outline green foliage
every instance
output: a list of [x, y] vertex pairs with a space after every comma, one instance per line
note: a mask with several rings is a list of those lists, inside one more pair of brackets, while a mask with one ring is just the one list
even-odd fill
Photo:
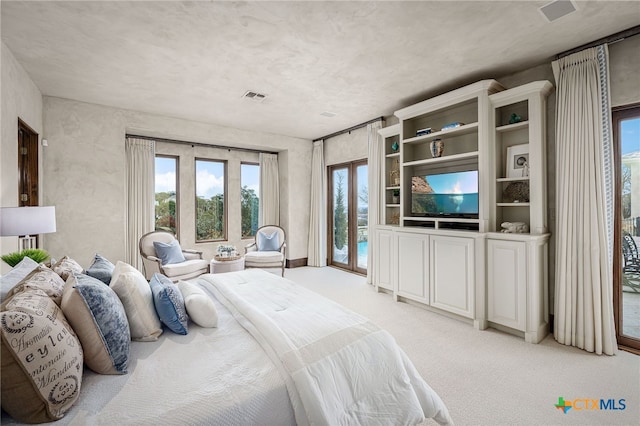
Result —
[[176, 193], [172, 191], [170, 192], [160, 192], [155, 194], [155, 230], [161, 230], [168, 231], [176, 235]]
[[16, 266], [24, 257], [28, 257], [32, 259], [37, 263], [41, 263], [49, 258], [49, 254], [45, 250], [39, 249], [26, 249], [19, 252], [14, 252], [0, 257], [6, 263], [12, 267]]
[[259, 197], [256, 195], [254, 190], [245, 186], [241, 188], [241, 233], [242, 237], [250, 237], [255, 235], [258, 227], [259, 207]]
[[336, 248], [341, 249], [346, 246], [347, 242], [348, 222], [347, 212], [345, 204], [344, 183], [344, 176], [341, 174], [337, 174], [338, 181], [337, 184], [337, 192], [335, 197], [334, 218], [334, 244]]
[[216, 194], [208, 200], [200, 196], [196, 196], [196, 241], [220, 240], [224, 239], [224, 228], [225, 224], [224, 209], [224, 198], [223, 194]]

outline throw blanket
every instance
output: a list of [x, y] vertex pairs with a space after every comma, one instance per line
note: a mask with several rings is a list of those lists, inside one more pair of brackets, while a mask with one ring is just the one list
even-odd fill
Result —
[[330, 425], [417, 424], [429, 417], [441, 424], [452, 424], [447, 408], [437, 394], [426, 384], [404, 352], [399, 348], [391, 335], [364, 318], [331, 301], [292, 282], [261, 270], [248, 270], [234, 273], [200, 276], [199, 281], [204, 288], [208, 288], [235, 315], [238, 320], [261, 344], [285, 379], [298, 425]]

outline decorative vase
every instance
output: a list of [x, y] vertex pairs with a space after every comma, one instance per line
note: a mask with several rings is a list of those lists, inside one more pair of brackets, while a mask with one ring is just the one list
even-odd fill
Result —
[[430, 144], [431, 153], [434, 158], [437, 158], [442, 156], [444, 148], [444, 142], [440, 139], [434, 139]]
[[399, 145], [397, 141], [395, 141], [392, 145], [391, 147], [393, 151], [393, 152], [397, 152], [399, 148]]

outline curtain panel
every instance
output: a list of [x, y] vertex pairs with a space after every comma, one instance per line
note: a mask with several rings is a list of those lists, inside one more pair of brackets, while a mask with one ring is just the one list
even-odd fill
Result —
[[326, 213], [327, 199], [327, 181], [325, 169], [323, 145], [323, 140], [313, 142], [311, 177], [311, 194], [309, 236], [308, 247], [308, 266], [322, 267], [327, 265], [327, 233], [326, 229], [327, 223]]
[[278, 163], [278, 158], [277, 154], [260, 153], [259, 157], [260, 167], [259, 222], [260, 226], [269, 225], [280, 225], [279, 206], [279, 186]]
[[126, 165], [126, 197], [125, 201], [126, 219], [125, 254], [126, 262], [143, 272], [143, 266], [138, 247], [138, 243], [141, 236], [155, 229], [155, 141], [135, 138], [126, 138], [125, 143]]
[[368, 240], [367, 265], [367, 282], [372, 285], [375, 281], [373, 263], [375, 258], [374, 254], [377, 249], [373, 235], [377, 225], [379, 225], [384, 214], [384, 173], [383, 169], [384, 149], [382, 140], [378, 132], [382, 127], [382, 121], [377, 121], [367, 125], [368, 140]]
[[606, 45], [584, 50], [552, 62], [556, 85], [556, 175], [557, 187], [556, 266], [554, 335], [557, 342], [600, 354], [614, 354], [617, 350], [613, 312], [613, 281], [612, 276], [613, 242], [613, 180], [611, 126], [608, 73], [608, 51]]

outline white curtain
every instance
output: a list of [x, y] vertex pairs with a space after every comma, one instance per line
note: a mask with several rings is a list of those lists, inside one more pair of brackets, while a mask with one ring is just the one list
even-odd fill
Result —
[[279, 206], [279, 186], [278, 163], [278, 158], [277, 154], [260, 153], [259, 159], [260, 163], [260, 171], [259, 222], [260, 226], [267, 225], [280, 225]]
[[126, 262], [142, 271], [143, 267], [138, 248], [138, 243], [141, 236], [155, 229], [155, 187], [154, 183], [155, 173], [155, 141], [133, 138], [127, 138], [125, 142], [126, 164], [126, 219], [125, 254]]
[[314, 266], [319, 267], [326, 266], [327, 259], [326, 224], [327, 226], [326, 215], [327, 180], [325, 168], [323, 146], [323, 140], [313, 142], [311, 173], [311, 191], [310, 220], [308, 244], [308, 266]]
[[575, 346], [590, 352], [613, 355], [617, 350], [613, 312], [612, 252], [613, 222], [613, 169], [611, 165], [612, 151], [608, 72], [608, 48], [604, 45], [582, 51], [552, 62], [557, 87], [556, 152], [557, 208], [555, 310], [555, 338], [559, 343]]
[[382, 121], [377, 121], [367, 126], [368, 140], [368, 242], [367, 265], [367, 281], [370, 285], [374, 283], [374, 269], [373, 265], [374, 253], [377, 249], [374, 242], [373, 235], [373, 231], [377, 225], [379, 225], [384, 215], [384, 206], [382, 200], [384, 200], [384, 184], [383, 167], [384, 149], [382, 140], [378, 132], [382, 127]]

